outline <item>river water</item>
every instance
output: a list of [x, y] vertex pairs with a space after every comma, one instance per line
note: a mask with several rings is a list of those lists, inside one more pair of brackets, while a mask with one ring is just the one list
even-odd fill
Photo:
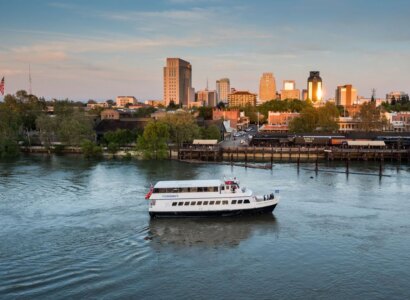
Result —
[[[296, 299], [410, 299], [410, 165], [384, 165], [385, 177], [337, 173], [344, 171], [344, 164], [320, 165], [319, 172], [315, 174], [313, 164], [304, 164], [298, 171], [297, 164], [277, 164], [270, 170], [214, 165], [195, 165], [171, 161], [113, 161], [92, 162], [76, 157], [55, 157], [29, 156], [13, 161], [0, 163], [0, 298], [52, 299], [71, 298], [208, 299]], [[223, 178], [224, 175], [238, 177], [242, 184], [262, 194], [267, 190], [280, 189], [281, 201], [272, 215], [227, 219], [191, 219], [149, 220], [148, 204], [144, 197], [151, 182], [173, 179], [204, 179]], [[351, 163], [350, 172], [377, 174], [379, 167], [376, 163]]]

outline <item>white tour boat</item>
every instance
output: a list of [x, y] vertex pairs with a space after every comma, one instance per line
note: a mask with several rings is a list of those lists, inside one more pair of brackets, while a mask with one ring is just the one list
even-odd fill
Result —
[[161, 181], [155, 184], [150, 190], [145, 198], [149, 200], [149, 212], [151, 217], [180, 217], [229, 216], [264, 213], [272, 213], [279, 201], [279, 191], [277, 190], [266, 195], [257, 196], [249, 189], [239, 186], [239, 181], [235, 179], [229, 180], [195, 180], [173, 181]]

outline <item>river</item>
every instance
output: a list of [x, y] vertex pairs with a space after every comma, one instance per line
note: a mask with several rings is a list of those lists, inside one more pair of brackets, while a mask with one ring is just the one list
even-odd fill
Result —
[[[151, 299], [313, 299], [410, 299], [410, 261], [410, 165], [385, 164], [384, 177], [352, 174], [352, 172], [378, 174], [379, 164], [351, 162], [349, 175], [344, 174], [344, 164], [319, 164], [319, 172], [315, 173], [313, 164], [298, 165], [289, 163], [275, 164], [272, 170], [254, 169], [221, 165], [195, 165], [173, 161], [88, 161], [78, 157], [64, 157], [24, 156], [19, 159], [0, 163], [0, 299], [41, 299], [81, 298], [116, 299], [128, 298]], [[273, 188], [280, 190], [281, 201], [272, 215], [253, 217], [221, 219], [175, 219], [149, 220], [148, 204], [144, 197], [151, 182], [162, 180], [223, 178], [224, 175], [238, 177], [243, 185], [261, 194]]]

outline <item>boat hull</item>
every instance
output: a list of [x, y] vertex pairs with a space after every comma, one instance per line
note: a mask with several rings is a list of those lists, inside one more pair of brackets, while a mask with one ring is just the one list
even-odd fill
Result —
[[155, 212], [151, 211], [149, 215], [153, 218], [166, 218], [183, 217], [187, 218], [202, 217], [229, 217], [249, 215], [255, 215], [259, 214], [272, 213], [275, 208], [277, 204], [277, 203], [267, 206], [254, 208], [250, 209], [224, 210], [206, 211], [163, 211]]

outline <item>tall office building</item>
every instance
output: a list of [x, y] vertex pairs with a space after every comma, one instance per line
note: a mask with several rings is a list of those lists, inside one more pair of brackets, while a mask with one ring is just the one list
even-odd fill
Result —
[[290, 99], [300, 99], [300, 90], [296, 89], [295, 81], [293, 80], [284, 80], [283, 83], [283, 88], [281, 91], [281, 100]]
[[320, 72], [318, 71], [311, 71], [308, 80], [308, 88], [307, 86], [308, 94], [308, 99], [309, 99], [314, 102], [323, 100], [322, 99], [323, 88], [322, 85], [322, 80], [320, 76]]
[[188, 106], [189, 103], [192, 85], [192, 67], [190, 63], [181, 59], [177, 58], [167, 58], [166, 63], [166, 67], [164, 67], [164, 87], [164, 100], [167, 107], [171, 101], [178, 105], [182, 104], [182, 106]]
[[335, 97], [337, 106], [338, 105], [347, 106], [351, 106], [356, 103], [357, 97], [357, 93], [356, 89], [351, 86], [353, 85], [346, 85], [342, 86], [338, 86], [336, 90]]
[[228, 95], [230, 92], [230, 80], [227, 78], [223, 78], [221, 79], [216, 81], [216, 85], [217, 99], [218, 102], [223, 101], [221, 102], [227, 103], [228, 101]]
[[275, 99], [276, 99], [276, 88], [275, 79], [272, 73], [263, 73], [260, 79], [259, 92], [259, 100], [262, 102], [269, 101]]

